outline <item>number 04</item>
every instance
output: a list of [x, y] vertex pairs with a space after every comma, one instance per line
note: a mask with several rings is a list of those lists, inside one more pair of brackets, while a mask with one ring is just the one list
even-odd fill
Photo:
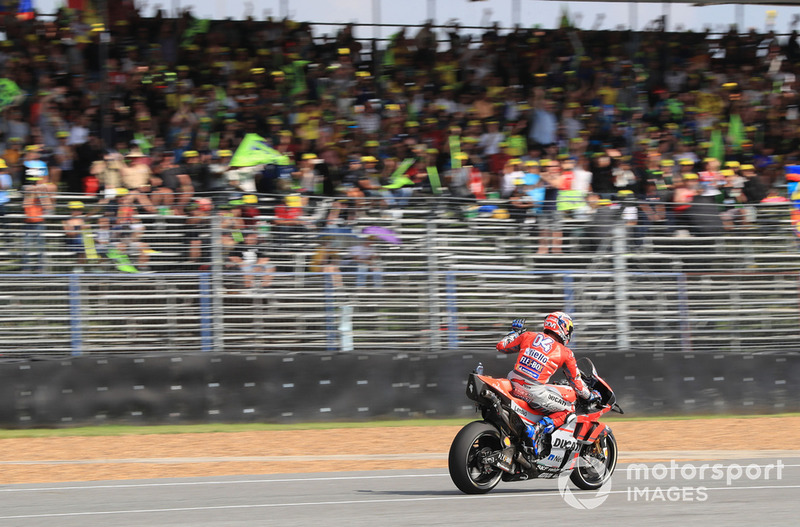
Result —
[[542, 334], [537, 334], [532, 343], [532, 346], [540, 347], [546, 352], [550, 351], [554, 342], [554, 340], [550, 337], [548, 337]]

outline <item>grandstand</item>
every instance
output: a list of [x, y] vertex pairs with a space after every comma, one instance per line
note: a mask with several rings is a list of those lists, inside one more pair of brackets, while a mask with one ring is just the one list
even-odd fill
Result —
[[[51, 17], [10, 21], [0, 57], [6, 67], [0, 141], [11, 189], [2, 189], [0, 353], [5, 357], [216, 351], [286, 353], [305, 352], [414, 353], [489, 350], [511, 316], [535, 319], [556, 308], [575, 314], [577, 348], [617, 351], [771, 351], [791, 348], [800, 324], [798, 240], [786, 170], [800, 159], [800, 141], [792, 126], [795, 69], [800, 57], [796, 39], [758, 33], [714, 35], [686, 33], [485, 28], [471, 41], [452, 27], [403, 28], [383, 48], [357, 40], [347, 25], [332, 38], [318, 38], [312, 24], [283, 21], [201, 21], [116, 13], [105, 31], [93, 31], [78, 14], [62, 11]], [[256, 169], [230, 170], [229, 160], [248, 134], [257, 134], [276, 156]], [[258, 233], [258, 254], [269, 258], [269, 286], [247, 286], [254, 269], [235, 259], [248, 232]], [[56, 199], [34, 227], [24, 199], [41, 186]], [[515, 167], [560, 162], [557, 178], [573, 173], [566, 182]], [[560, 250], [542, 254], [545, 231], [563, 231]], [[695, 171], [702, 177], [704, 203], [685, 196]], [[538, 188], [546, 193], [528, 213], [514, 211], [521, 193], [533, 200]], [[668, 218], [654, 224], [643, 211], [656, 203], [666, 207]], [[388, 229], [398, 240], [370, 239], [361, 232], [368, 227]], [[39, 157], [51, 173], [45, 183], [26, 163]], [[557, 195], [577, 192], [579, 205], [560, 210]], [[69, 232], [65, 225], [78, 209], [86, 230]], [[244, 196], [254, 196], [249, 217], [236, 216]], [[287, 196], [301, 200], [297, 219], [286, 213]], [[671, 214], [688, 206], [697, 213], [687, 220]], [[708, 168], [708, 158], [724, 162], [721, 172]], [[132, 167], [147, 165], [145, 181]]]
[[[512, 313], [535, 318], [556, 307], [570, 310], [580, 325], [574, 344], [579, 348], [669, 351], [771, 351], [788, 347], [797, 331], [800, 309], [796, 295], [800, 263], [787, 205], [760, 207], [759, 214], [773, 219], [716, 237], [669, 237], [659, 233], [634, 241], [623, 225], [617, 223], [616, 240], [602, 240], [592, 252], [585, 249], [587, 219], [571, 219], [565, 229], [564, 254], [538, 255], [535, 231], [523, 232], [515, 221], [484, 215], [458, 219], [426, 197], [388, 214], [368, 213], [334, 235], [342, 263], [336, 273], [311, 271], [311, 261], [327, 231], [322, 228], [295, 235], [276, 246], [272, 231], [262, 237], [277, 269], [268, 289], [244, 289], [241, 274], [221, 266], [222, 253], [201, 269], [186, 262], [185, 217], [145, 217], [144, 241], [155, 250], [148, 273], [123, 273], [109, 260], [88, 264], [77, 274], [74, 254], [64, 247], [57, 215], [48, 224], [44, 269], [24, 272], [20, 252], [24, 226], [15, 212], [8, 215], [2, 279], [4, 286], [0, 348], [6, 357], [46, 354], [190, 352], [216, 350], [247, 352], [340, 351], [343, 345], [361, 353], [487, 350]], [[347, 264], [348, 249], [359, 242], [362, 228], [379, 225], [398, 234], [402, 244], [378, 243], [380, 280], [376, 286], [370, 276], [359, 286], [355, 269]], [[273, 221], [273, 197], [261, 198], [261, 221]], [[221, 232], [212, 227], [204, 239], [210, 256]], [[341, 286], [335, 289], [335, 273], [341, 276]]]

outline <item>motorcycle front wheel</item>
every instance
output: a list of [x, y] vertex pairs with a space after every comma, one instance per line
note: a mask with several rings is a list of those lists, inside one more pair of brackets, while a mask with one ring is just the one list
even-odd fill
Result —
[[598, 438], [593, 444], [585, 446], [578, 461], [570, 476], [571, 481], [579, 488], [585, 490], [596, 490], [606, 483], [613, 473], [616, 467], [618, 454], [617, 443], [611, 430], [609, 428], [606, 434]]
[[451, 478], [455, 485], [463, 492], [467, 494], [482, 494], [490, 491], [500, 482], [503, 472], [498, 468], [485, 462], [485, 458], [492, 453], [502, 449], [500, 432], [492, 425], [483, 421], [475, 421], [462, 428], [454, 439], [449, 452], [448, 465]]

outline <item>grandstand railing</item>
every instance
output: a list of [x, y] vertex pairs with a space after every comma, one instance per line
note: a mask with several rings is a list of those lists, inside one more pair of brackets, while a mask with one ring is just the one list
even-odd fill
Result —
[[[188, 226], [186, 216], [141, 215], [140, 248], [127, 255], [130, 268], [101, 247], [96, 218], [90, 218], [90, 235], [99, 245], [98, 257], [78, 259], [79, 253], [66, 242], [62, 222], [69, 214], [66, 196], [33, 241], [22, 212], [11, 204], [0, 233], [0, 303], [0, 354], [7, 358], [47, 354], [198, 352], [406, 352], [491, 351], [511, 318], [526, 317], [534, 328], [548, 311], [568, 310], [576, 320], [575, 348], [613, 351], [760, 352], [795, 350], [800, 332], [800, 256], [797, 233], [790, 219], [791, 204], [758, 205], [727, 228], [697, 232], [692, 225], [627, 226], [622, 213], [606, 215], [604, 220], [586, 210], [563, 218], [563, 254], [538, 255], [539, 235], [536, 215], [519, 221], [505, 216], [508, 204], [500, 200], [478, 204], [446, 198], [409, 199], [391, 206], [366, 200], [352, 207], [353, 216], [333, 221], [334, 199], [313, 199], [304, 207], [307, 229], [283, 233], [274, 222], [279, 196], [260, 196], [258, 217], [245, 228], [259, 233], [259, 241], [272, 265], [267, 286], [258, 286], [259, 271], [250, 285], [244, 269], [227, 264], [233, 236], [222, 215], [212, 212], [203, 228]], [[375, 239], [378, 261], [373, 269], [360, 268], [350, 257], [363, 241], [361, 230], [369, 225], [388, 228], [399, 237], [400, 244]], [[315, 256], [323, 245], [332, 249], [334, 267], [320, 267]], [[201, 259], [190, 262], [190, 240], [200, 240]]]

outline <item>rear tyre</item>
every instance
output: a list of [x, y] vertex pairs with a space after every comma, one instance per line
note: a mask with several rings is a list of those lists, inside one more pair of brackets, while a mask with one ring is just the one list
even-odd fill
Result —
[[618, 451], [617, 444], [611, 429], [607, 429], [607, 433], [599, 438], [591, 445], [584, 446], [576, 466], [570, 476], [571, 481], [579, 488], [585, 490], [597, 490], [610, 479], [616, 467]]
[[484, 462], [487, 455], [502, 448], [500, 432], [493, 426], [483, 421], [475, 421], [462, 428], [454, 439], [449, 452], [448, 465], [451, 478], [455, 485], [463, 492], [467, 494], [482, 494], [491, 491], [500, 481], [503, 473], [500, 469]]

